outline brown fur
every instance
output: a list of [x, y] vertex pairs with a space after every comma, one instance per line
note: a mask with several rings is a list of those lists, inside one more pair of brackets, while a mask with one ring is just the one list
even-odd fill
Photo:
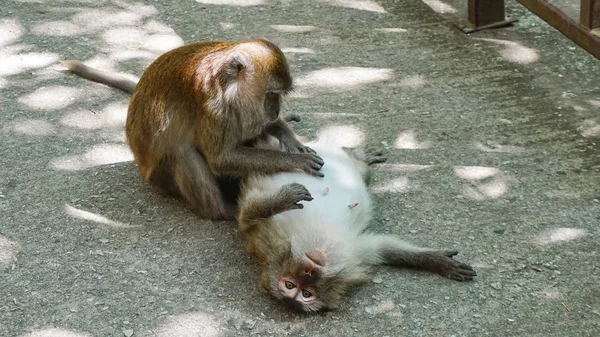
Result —
[[[130, 101], [126, 124], [126, 137], [143, 179], [165, 193], [184, 197], [200, 216], [212, 219], [234, 219], [237, 212], [236, 205], [225, 197], [221, 187], [228, 184], [222, 180], [230, 181], [254, 172], [274, 173], [300, 170], [316, 176], [323, 176], [318, 171], [324, 162], [309, 148], [301, 144], [280, 114], [280, 98], [292, 89], [292, 80], [286, 58], [277, 46], [263, 39], [237, 42], [200, 42], [179, 47], [160, 56], [146, 70], [135, 87]], [[87, 78], [111, 85], [119, 83], [121, 89], [127, 91], [132, 86], [104, 73], [80, 66], [76, 61], [65, 61], [65, 65], [73, 72]], [[280, 149], [259, 149], [251, 147], [254, 140], [270, 134], [280, 140]]]

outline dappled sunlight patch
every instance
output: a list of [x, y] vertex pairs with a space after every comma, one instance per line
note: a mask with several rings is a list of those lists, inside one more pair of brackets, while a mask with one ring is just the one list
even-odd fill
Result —
[[386, 33], [399, 33], [406, 32], [409, 30], [402, 28], [377, 28], [374, 30]]
[[48, 87], [43, 87], [38, 89], [32, 93], [18, 99], [19, 102], [31, 108], [46, 110], [53, 110], [65, 108], [73, 103], [75, 99], [82, 95], [82, 90], [76, 88], [61, 86], [52, 86]]
[[183, 45], [183, 40], [176, 33], [162, 33], [148, 34], [143, 28], [129, 27], [120, 27], [116, 28], [110, 29], [102, 35], [105, 42], [115, 48], [115, 52], [121, 49], [144, 49], [160, 53], [164, 53], [182, 45]]
[[97, 129], [125, 125], [127, 115], [128, 105], [127, 101], [109, 103], [104, 109], [98, 111], [89, 109], [77, 111], [63, 117], [60, 122], [61, 124], [82, 129]]
[[28, 135], [37, 136], [44, 136], [58, 133], [54, 125], [46, 121], [42, 120], [31, 119], [29, 120], [16, 121], [12, 126], [13, 131], [17, 133]]
[[437, 13], [443, 14], [446, 13], [457, 13], [458, 11], [452, 6], [440, 0], [421, 0], [428, 6]]
[[491, 167], [469, 166], [457, 166], [454, 170], [455, 174], [460, 177], [467, 180], [472, 181], [480, 180], [492, 177], [498, 174], [499, 170], [496, 168]]
[[97, 224], [110, 226], [116, 228], [133, 228], [142, 227], [139, 225], [132, 225], [111, 220], [101, 215], [91, 212], [76, 208], [70, 205], [66, 204], [64, 208], [65, 213], [70, 216], [78, 219], [93, 222]]
[[306, 25], [308, 26], [292, 25], [270, 25], [271, 28], [281, 32], [293, 32], [300, 33], [312, 31], [316, 29], [316, 27], [314, 26]]
[[599, 100], [591, 99], [593, 100], [588, 100], [588, 103], [593, 106], [596, 107], [600, 107], [600, 98]]
[[170, 34], [154, 34], [149, 36], [144, 39], [143, 44], [144, 48], [149, 50], [163, 53], [171, 50], [181, 46], [185, 43], [178, 35]]
[[548, 191], [544, 192], [545, 195], [550, 198], [557, 199], [563, 199], [568, 200], [577, 199], [581, 198], [581, 193], [577, 192], [570, 192], [563, 190], [556, 190], [552, 191]]
[[396, 164], [382, 163], [377, 165], [378, 169], [389, 172], [417, 172], [428, 168], [433, 166], [431, 165], [408, 164]]
[[61, 20], [59, 21], [55, 21], [45, 22], [38, 24], [32, 28], [32, 32], [38, 35], [45, 36], [73, 36], [83, 34], [85, 33], [85, 30], [80, 26], [70, 21]]
[[497, 198], [505, 194], [508, 190], [508, 185], [506, 180], [497, 168], [474, 166], [456, 166], [454, 169], [454, 173], [459, 177], [467, 181], [467, 183], [463, 187], [463, 193], [465, 196], [474, 200], [483, 200], [493, 198]]
[[219, 5], [234, 6], [243, 7], [256, 6], [265, 4], [267, 2], [264, 0], [197, 0], [195, 1], [202, 4]]
[[588, 137], [599, 137], [600, 135], [600, 125], [596, 120], [592, 119], [585, 119], [578, 128], [578, 130], [581, 134], [583, 136], [587, 138]]
[[109, 29], [105, 31], [102, 35], [103, 40], [107, 43], [116, 46], [124, 46], [130, 48], [140, 48], [142, 39], [146, 36], [143, 28], [137, 27], [115, 27]]
[[376, 2], [371, 0], [328, 0], [328, 3], [333, 6], [335, 6], [347, 8], [367, 11], [379, 13], [387, 13], [387, 11], [380, 5]]
[[504, 59], [510, 62], [520, 64], [529, 64], [534, 62], [539, 59], [539, 53], [535, 49], [524, 46], [521, 43], [512, 41], [498, 39], [488, 38], [476, 38], [476, 39], [497, 44], [504, 46], [504, 48], [500, 52], [500, 56]]
[[62, 328], [46, 327], [47, 328], [37, 329], [21, 336], [22, 337], [91, 337], [91, 335], [86, 333], [76, 332], [77, 331]]
[[217, 321], [217, 319], [212, 315], [200, 312], [192, 312], [166, 318], [168, 319], [158, 327], [157, 336], [160, 337], [169, 337], [173, 336], [186, 337], [212, 337], [221, 336], [220, 331], [222, 323]]
[[583, 111], [587, 111], [588, 109], [579, 105], [573, 105], [573, 109], [579, 112]]
[[312, 49], [308, 48], [296, 48], [289, 47], [285, 48], [281, 48], [282, 52], [287, 53], [298, 53], [313, 54], [316, 52]]
[[341, 91], [353, 89], [365, 85], [389, 80], [393, 78], [393, 69], [377, 68], [349, 67], [338, 67], [336, 68], [328, 68], [314, 71], [300, 77], [296, 80], [296, 84], [299, 90], [320, 89], [329, 89], [333, 91]]
[[564, 296], [561, 292], [557, 291], [541, 291], [533, 293], [535, 296], [541, 299], [549, 299], [553, 300], [562, 299], [564, 298]]
[[381, 301], [373, 306], [367, 307], [365, 309], [366, 312], [370, 314], [378, 314], [387, 313], [395, 309], [395, 305], [392, 300], [388, 299]]
[[17, 242], [10, 240], [4, 236], [0, 235], [0, 270], [7, 268], [15, 259], [15, 257], [21, 248]]
[[583, 229], [575, 228], [568, 228], [564, 227], [562, 228], [557, 228], [548, 230], [541, 234], [533, 238], [533, 243], [540, 245], [547, 245], [557, 243], [562, 243], [570, 241], [587, 236], [588, 234], [587, 230]]
[[421, 142], [417, 140], [417, 136], [413, 130], [407, 130], [402, 132], [401, 132], [394, 142], [394, 147], [397, 149], [428, 149], [431, 145], [431, 141], [425, 141]]
[[425, 85], [426, 83], [424, 76], [420, 75], [415, 75], [403, 78], [400, 82], [400, 86], [416, 89], [421, 87]]
[[[156, 11], [148, 12], [144, 13], [143, 11], [137, 12], [124, 10], [120, 11], [116, 11], [112, 9], [86, 9], [72, 16], [72, 22], [88, 29], [96, 30], [115, 27], [116, 26], [139, 26], [143, 18], [147, 15], [156, 14]], [[152, 6], [148, 6], [149, 8], [153, 8]]]
[[86, 169], [92, 167], [131, 161], [133, 160], [133, 155], [127, 146], [120, 144], [101, 144], [94, 146], [89, 150], [82, 154], [65, 156], [52, 160], [50, 164], [53, 168], [58, 170], [73, 171], [85, 170]]
[[317, 132], [318, 139], [322, 142], [327, 142], [327, 143], [337, 147], [357, 147], [364, 143], [366, 136], [364, 132], [357, 127], [352, 125], [334, 125], [332, 126], [324, 127]]
[[236, 24], [229, 22], [221, 22], [219, 23], [222, 29], [227, 30], [231, 29], [236, 26]]
[[12, 18], [4, 18], [0, 20], [0, 32], [2, 32], [0, 35], [0, 47], [6, 46], [10, 44], [18, 41], [24, 33], [25, 29], [21, 23], [17, 20]]
[[395, 179], [380, 182], [371, 188], [374, 193], [404, 193], [408, 192], [411, 188], [408, 177], [402, 176], [404, 177], [393, 178]]
[[16, 51], [4, 48], [5, 49], [0, 49], [0, 76], [13, 75], [19, 74], [29, 70], [44, 67], [59, 60], [58, 59], [58, 55], [49, 53], [20, 53], [16, 54]]
[[[157, 56], [156, 54], [148, 51], [142, 50], [115, 50], [110, 56], [112, 60], [119, 61], [125, 61], [135, 59], [142, 59], [146, 60], [151, 61], [155, 60]], [[107, 69], [102, 68], [97, 68], [105, 71]], [[136, 77], [135, 80], [136, 82], [140, 79]]]
[[524, 151], [522, 147], [506, 145], [494, 144], [490, 145], [490, 144], [486, 145], [480, 142], [478, 142], [474, 144], [476, 148], [484, 152], [493, 153], [518, 153]]

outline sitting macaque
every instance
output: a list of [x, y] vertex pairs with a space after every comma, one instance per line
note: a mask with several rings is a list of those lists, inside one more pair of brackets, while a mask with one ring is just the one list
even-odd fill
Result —
[[[239, 188], [239, 179], [253, 172], [273, 173], [301, 171], [313, 176], [322, 177], [320, 170], [324, 162], [315, 152], [297, 140], [293, 132], [280, 115], [281, 98], [292, 90], [292, 79], [286, 58], [277, 46], [263, 39], [237, 42], [214, 41], [189, 44], [170, 51], [157, 58], [145, 71], [137, 83], [122, 76], [93, 69], [77, 61], [63, 61], [64, 65], [77, 75], [132, 93], [126, 123], [126, 138], [143, 179], [165, 193], [183, 197], [202, 218], [233, 220], [237, 214], [236, 195], [225, 196], [224, 188]], [[279, 139], [280, 147], [276, 149], [258, 149], [253, 144], [268, 135]]]
[[371, 200], [367, 188], [370, 178], [370, 164], [385, 161], [380, 152], [334, 147], [326, 142], [318, 140], [307, 145], [316, 151], [328, 164], [323, 167], [324, 179], [319, 179], [304, 173], [283, 173], [271, 175], [252, 174], [243, 182], [240, 201], [239, 228], [243, 234], [246, 250], [255, 255], [262, 272], [261, 283], [272, 296], [306, 312], [338, 308], [347, 290], [352, 286], [369, 280], [374, 265], [386, 265], [424, 269], [458, 281], [472, 280], [476, 274], [470, 266], [452, 259], [458, 252], [454, 250], [440, 250], [417, 247], [394, 236], [370, 233], [365, 230], [371, 218]]

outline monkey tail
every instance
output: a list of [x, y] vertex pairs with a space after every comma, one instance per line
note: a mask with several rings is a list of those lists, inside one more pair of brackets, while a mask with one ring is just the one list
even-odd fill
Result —
[[106, 72], [84, 65], [82, 62], [74, 60], [65, 60], [60, 62], [73, 73], [86, 79], [104, 84], [121, 90], [127, 93], [132, 94], [137, 84], [137, 81], [132, 80], [121, 75]]

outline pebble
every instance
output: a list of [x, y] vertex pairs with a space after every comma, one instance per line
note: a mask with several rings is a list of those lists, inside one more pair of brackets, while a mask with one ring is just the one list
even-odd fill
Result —
[[133, 334], [133, 330], [129, 329], [126, 329], [122, 331], [124, 335], [124, 336], [129, 337], [131, 337]]
[[499, 234], [504, 234], [505, 230], [506, 229], [497, 229], [493, 231], [496, 233]]
[[474, 314], [473, 317], [476, 318], [480, 318], [483, 316], [479, 314]]
[[415, 230], [409, 230], [410, 233], [413, 234], [417, 233], [419, 231]]
[[502, 287], [501, 283], [498, 282], [490, 284], [491, 287], [496, 290], [501, 290], [502, 288]]
[[377, 276], [376, 276], [372, 278], [372, 282], [378, 284], [382, 283], [383, 281], [383, 279], [381, 277]]
[[513, 322], [516, 320], [512, 319], [509, 318], [508, 320], [509, 322]]

